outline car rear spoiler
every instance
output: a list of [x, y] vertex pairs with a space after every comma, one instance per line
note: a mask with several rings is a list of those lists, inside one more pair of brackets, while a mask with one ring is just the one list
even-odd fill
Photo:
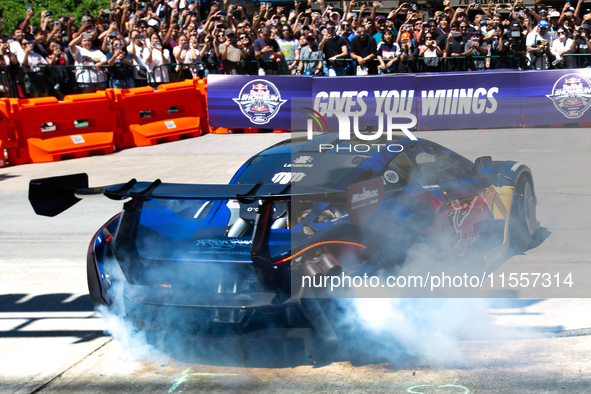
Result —
[[36, 214], [53, 217], [65, 211], [84, 198], [103, 195], [114, 200], [122, 200], [127, 198], [142, 199], [176, 199], [221, 200], [236, 199], [242, 202], [252, 202], [257, 200], [270, 201], [286, 201], [290, 200], [347, 203], [347, 191], [336, 190], [314, 187], [295, 186], [291, 183], [286, 185], [270, 184], [265, 184], [261, 181], [255, 184], [212, 185], [208, 184], [184, 184], [162, 183], [159, 179], [153, 182], [139, 182], [133, 179], [126, 183], [92, 188], [88, 187], [88, 175], [84, 173], [31, 180], [29, 187], [29, 200]]

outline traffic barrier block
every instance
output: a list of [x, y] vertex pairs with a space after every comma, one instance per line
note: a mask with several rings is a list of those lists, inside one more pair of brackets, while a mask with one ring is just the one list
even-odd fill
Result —
[[112, 106], [119, 108], [125, 132], [129, 134], [131, 146], [145, 146], [154, 145], [158, 143], [174, 141], [183, 138], [189, 138], [198, 136], [202, 134], [202, 125], [207, 116], [205, 98], [197, 87], [198, 79], [163, 85], [159, 85], [156, 91], [150, 87], [145, 87], [121, 90], [108, 90], [108, 94], [113, 102]]
[[105, 154], [112, 153], [115, 149], [115, 135], [122, 133], [118, 112], [111, 109], [110, 102], [104, 91], [94, 93], [65, 96], [62, 102], [53, 97], [49, 97], [19, 100], [11, 98], [8, 104], [0, 105], [0, 112], [9, 112], [9, 117], [14, 123], [16, 138], [16, 146], [8, 150], [8, 159], [11, 164], [19, 164], [54, 161], [71, 158], [75, 158], [98, 154]]

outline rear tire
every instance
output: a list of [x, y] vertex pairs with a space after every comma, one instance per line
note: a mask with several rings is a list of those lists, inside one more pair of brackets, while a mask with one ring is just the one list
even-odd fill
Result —
[[511, 209], [509, 225], [509, 245], [514, 252], [521, 252], [527, 250], [534, 236], [537, 222], [536, 217], [535, 198], [533, 184], [529, 174], [522, 174], [517, 181], [514, 191], [513, 201]]

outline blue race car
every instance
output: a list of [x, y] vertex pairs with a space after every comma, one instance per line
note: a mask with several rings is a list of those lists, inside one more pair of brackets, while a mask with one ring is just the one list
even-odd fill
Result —
[[362, 140], [340, 141], [336, 133], [326, 133], [312, 139], [294, 138], [272, 146], [249, 159], [238, 171], [228, 185], [170, 184], [157, 180], [151, 183], [132, 180], [124, 184], [89, 189], [87, 174], [82, 174], [31, 180], [29, 198], [37, 214], [55, 216], [87, 196], [101, 194], [111, 199], [124, 200], [123, 210], [99, 229], [90, 243], [87, 264], [89, 291], [95, 306], [114, 308], [128, 319], [138, 322], [163, 317], [165, 324], [197, 336], [242, 335], [319, 337], [326, 341], [335, 341], [339, 338], [324, 300], [306, 296], [292, 281], [301, 276], [324, 277], [343, 274], [372, 274], [404, 265], [413, 246], [436, 238], [446, 244], [442, 250], [455, 258], [479, 255], [489, 260], [499, 259], [509, 247], [519, 250], [527, 248], [539, 225], [536, 219], [536, 199], [532, 173], [526, 165], [511, 161], [492, 161], [490, 157], [482, 157], [473, 162], [431, 141], [400, 138], [378, 141], [367, 149]]

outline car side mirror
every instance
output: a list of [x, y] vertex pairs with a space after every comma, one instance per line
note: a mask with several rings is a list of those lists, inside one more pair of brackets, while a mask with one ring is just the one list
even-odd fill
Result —
[[480, 157], [475, 160], [475, 169], [478, 171], [482, 169], [487, 167], [492, 161], [492, 160], [491, 156], [482, 156], [484, 157]]

